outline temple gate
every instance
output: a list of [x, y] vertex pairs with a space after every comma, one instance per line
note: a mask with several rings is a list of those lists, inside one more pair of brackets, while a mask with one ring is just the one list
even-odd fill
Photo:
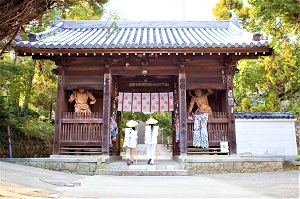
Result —
[[[29, 35], [29, 41], [22, 41], [12, 44], [19, 56], [30, 56], [34, 59], [46, 59], [54, 61], [57, 67], [53, 71], [58, 77], [54, 142], [54, 154], [100, 154], [108, 156], [120, 156], [120, 131], [115, 142], [111, 145], [110, 130], [110, 123], [113, 115], [118, 123], [121, 119], [121, 113], [117, 110], [119, 93], [163, 93], [170, 92], [174, 94], [173, 129], [173, 155], [198, 154], [223, 154], [220, 150], [220, 142], [228, 142], [229, 152], [224, 153], [236, 154], [233, 87], [232, 82], [238, 61], [242, 59], [255, 59], [259, 56], [267, 56], [273, 53], [267, 41], [261, 40], [260, 35], [250, 33], [243, 30], [237, 17], [224, 21], [114, 21], [119, 29], [108, 37], [112, 21], [71, 21], [59, 20], [53, 21], [52, 27], [41, 33]], [[214, 91], [207, 98], [211, 111], [207, 124], [209, 147], [206, 151], [193, 146], [193, 136], [194, 124], [188, 112], [192, 96], [187, 93], [202, 89], [204, 94], [209, 90]], [[91, 105], [91, 99], [85, 98], [88, 106], [82, 105], [84, 110], [89, 108], [91, 112], [74, 112], [74, 102], [69, 102], [70, 95], [82, 88], [86, 92], [90, 92], [95, 99], [95, 103]]]

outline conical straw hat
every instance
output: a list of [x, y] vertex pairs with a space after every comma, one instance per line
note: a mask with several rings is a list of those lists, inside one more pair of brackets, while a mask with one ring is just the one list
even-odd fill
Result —
[[127, 122], [126, 125], [126, 126], [131, 128], [137, 126], [138, 124], [138, 122], [133, 120], [131, 120]]
[[156, 124], [158, 121], [155, 119], [151, 117], [152, 118], [150, 118], [145, 122], [148, 124]]

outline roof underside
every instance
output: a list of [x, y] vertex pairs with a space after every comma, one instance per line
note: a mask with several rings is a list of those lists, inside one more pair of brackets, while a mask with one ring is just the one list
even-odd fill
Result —
[[[255, 39], [252, 34], [240, 28], [237, 21], [232, 20], [222, 21], [210, 21], [206, 22], [202, 21], [72, 21], [58, 20], [53, 22], [53, 26], [44, 32], [30, 35], [30, 41], [22, 41], [14, 43], [13, 46], [23, 52], [51, 52], [55, 51], [65, 53], [74, 50], [85, 52], [88, 50], [91, 52], [136, 52], [224, 52], [266, 52], [270, 51], [268, 42], [264, 40]], [[113, 29], [111, 25], [116, 25], [117, 29], [110, 34]]]

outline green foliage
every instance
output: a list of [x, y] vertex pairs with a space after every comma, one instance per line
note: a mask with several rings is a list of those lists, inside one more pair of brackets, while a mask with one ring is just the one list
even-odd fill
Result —
[[121, 131], [122, 132], [124, 132], [124, 130], [126, 127], [126, 122], [130, 120], [141, 121], [145, 122], [151, 117], [152, 117], [159, 121], [158, 122], [157, 124], [165, 137], [171, 136], [172, 134], [172, 114], [171, 112], [153, 113], [149, 115], [147, 115], [141, 112], [137, 112], [133, 113], [129, 112], [122, 112]]
[[[93, 19], [100, 19], [104, 12], [104, 8], [103, 5], [107, 3], [110, 0], [65, 0], [64, 2], [64, 6], [61, 6], [60, 8], [62, 12], [62, 17], [65, 19], [71, 19], [74, 17], [73, 19], [85, 19], [85, 18], [84, 14], [88, 15], [86, 17], [93, 17]], [[79, 17], [77, 18], [76, 13]], [[92, 19], [90, 18], [86, 18], [87, 19]], [[67, 18], [70, 17], [72, 17], [71, 18]]]
[[0, 125], [1, 127], [5, 127], [11, 125], [13, 122], [13, 118], [11, 114], [8, 106], [7, 105], [7, 97], [5, 96], [4, 95], [1, 91], [0, 89]]
[[300, 82], [300, 58], [299, 43], [300, 5], [298, 1], [288, 0], [280, 1], [264, 0], [249, 0], [250, 7], [243, 6], [242, 2], [238, 0], [234, 1], [220, 0], [213, 10], [216, 19], [229, 19], [231, 15], [230, 10], [234, 9], [238, 17], [242, 17], [244, 27], [253, 32], [260, 31], [264, 31], [264, 37], [270, 41], [270, 45], [274, 50], [274, 55], [271, 57], [262, 57], [257, 60], [250, 60], [240, 61], [238, 65], [239, 73], [235, 75], [234, 81], [235, 99], [236, 104], [235, 109], [238, 111], [289, 111], [299, 116]]
[[230, 11], [233, 10], [237, 11], [242, 9], [243, 8], [243, 4], [242, 0], [220, 0], [216, 5], [216, 6], [217, 7], [213, 8], [213, 13], [216, 18], [216, 20], [226, 20], [232, 17]]
[[87, 2], [83, 2], [82, 4], [74, 6], [67, 12], [65, 18], [69, 20], [99, 20], [101, 17], [103, 13], [103, 9], [100, 9], [100, 7], [94, 6], [90, 4]]
[[230, 19], [232, 15], [231, 11], [235, 11], [236, 15], [240, 18], [242, 19], [243, 24], [244, 28], [248, 26], [250, 22], [249, 18], [250, 14], [250, 8], [244, 5], [242, 0], [220, 0], [213, 9], [213, 13], [217, 21], [218, 20], [226, 20]]
[[54, 128], [52, 122], [43, 118], [35, 118], [25, 117], [27, 118], [22, 118], [21, 130], [27, 138], [34, 138], [46, 140], [53, 142], [53, 134]]
[[300, 26], [300, 4], [299, 0], [248, 0], [248, 3], [253, 6], [254, 13], [254, 17], [260, 21], [262, 22], [272, 35], [275, 35], [271, 32], [275, 32], [278, 30], [272, 30], [272, 27], [277, 26], [283, 25], [287, 27], [292, 30], [298, 30], [299, 32]]
[[47, 142], [52, 142], [53, 138], [53, 125], [50, 117], [56, 96], [56, 83], [57, 77], [50, 72], [54, 68], [54, 64], [46, 61], [40, 62], [35, 62], [29, 57], [20, 57], [14, 58], [13, 54], [6, 54], [4, 59], [0, 63], [0, 77], [1, 81], [0, 88], [0, 142], [2, 146], [7, 146], [7, 126], [10, 125], [12, 142], [15, 143], [23, 140], [42, 139]]

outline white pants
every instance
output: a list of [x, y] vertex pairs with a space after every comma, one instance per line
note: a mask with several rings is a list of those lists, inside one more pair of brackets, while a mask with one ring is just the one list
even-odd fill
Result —
[[156, 148], [156, 144], [146, 144], [147, 154], [147, 158], [150, 159], [151, 159], [151, 160], [150, 164], [154, 164], [155, 154]]

